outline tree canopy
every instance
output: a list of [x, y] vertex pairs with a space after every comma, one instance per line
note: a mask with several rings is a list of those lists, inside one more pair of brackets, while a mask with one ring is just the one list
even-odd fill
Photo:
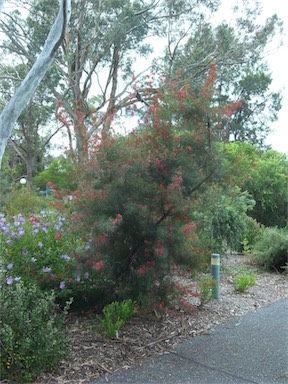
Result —
[[[66, 130], [67, 145], [75, 162], [89, 158], [89, 146], [97, 136], [111, 134], [115, 125], [115, 117], [125, 113], [125, 108], [135, 108], [134, 113], [140, 115], [155, 95], [163, 74], [178, 82], [179, 90], [183, 81], [189, 80], [195, 89], [200, 89], [212, 63], [217, 69], [216, 92], [210, 106], [212, 110], [238, 101], [238, 108], [221, 120], [215, 118], [213, 122], [210, 116], [215, 113], [207, 113], [207, 124], [218, 128], [218, 140], [248, 141], [261, 146], [270, 128], [268, 124], [276, 119], [281, 105], [280, 93], [270, 91], [271, 75], [265, 62], [264, 51], [268, 43], [281, 29], [281, 20], [274, 14], [261, 25], [253, 22], [260, 12], [254, 2], [243, 3], [244, 14], [236, 16], [233, 26], [223, 22], [217, 25], [207, 22], [218, 9], [220, 1], [144, 1], [78, 1], [74, 2], [70, 25], [56, 54], [56, 59], [45, 76], [43, 93], [48, 96], [62, 128]], [[30, 0], [25, 2], [26, 12], [22, 14], [19, 10], [24, 2], [19, 2], [19, 7], [4, 15], [0, 27], [6, 36], [1, 45], [2, 55], [13, 57], [15, 64], [24, 63], [27, 67], [31, 66], [39, 53], [54, 19], [57, 1]], [[138, 70], [138, 64], [152, 52], [151, 37], [159, 39], [163, 47], [156, 57], [149, 71]], [[144, 102], [139, 104], [137, 91]], [[4, 67], [5, 76], [11, 76]]]

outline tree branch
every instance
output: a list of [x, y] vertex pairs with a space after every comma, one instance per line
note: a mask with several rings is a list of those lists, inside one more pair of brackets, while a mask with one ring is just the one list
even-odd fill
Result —
[[41, 81], [45, 75], [53, 61], [54, 54], [60, 45], [65, 35], [65, 31], [71, 15], [71, 0], [62, 0], [60, 4], [59, 11], [55, 21], [49, 33], [41, 53], [25, 78], [13, 96], [5, 107], [1, 114], [0, 119], [0, 166], [1, 166], [3, 155], [9, 139], [12, 133], [15, 124], [19, 116], [28, 103], [31, 99]]

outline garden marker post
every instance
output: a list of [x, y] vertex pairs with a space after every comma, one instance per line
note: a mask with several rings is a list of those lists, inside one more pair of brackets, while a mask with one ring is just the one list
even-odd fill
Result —
[[211, 271], [213, 280], [217, 283], [216, 284], [212, 286], [212, 293], [214, 298], [218, 300], [220, 296], [220, 255], [218, 254], [212, 254], [211, 257]]

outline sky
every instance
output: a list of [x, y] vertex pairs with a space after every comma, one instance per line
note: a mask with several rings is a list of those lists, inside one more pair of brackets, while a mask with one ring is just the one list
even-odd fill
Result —
[[[266, 139], [266, 144], [271, 145], [273, 149], [283, 153], [288, 153], [288, 82], [287, 78], [288, 38], [288, 21], [287, 0], [259, 0], [262, 5], [263, 10], [262, 13], [264, 20], [268, 17], [276, 13], [283, 21], [284, 32], [282, 38], [284, 44], [280, 47], [274, 43], [270, 45], [267, 51], [266, 59], [271, 71], [273, 80], [271, 90], [276, 91], [281, 91], [282, 97], [282, 108], [278, 115], [279, 117], [278, 121], [271, 124], [271, 129], [273, 130]], [[227, 22], [232, 15], [229, 11], [231, 5], [235, 3], [235, 0], [222, 0], [222, 13], [225, 17]], [[276, 36], [275, 40], [279, 40]]]
[[277, 150], [280, 152], [284, 152], [288, 153], [288, 91], [287, 68], [288, 46], [288, 19], [287, 4], [286, 0], [262, 0], [264, 13], [268, 16], [274, 13], [278, 13], [284, 24], [284, 28], [283, 45], [277, 50], [272, 48], [270, 55], [266, 57], [272, 71], [273, 83], [273, 90], [282, 90], [282, 108], [279, 114], [279, 120], [273, 124], [274, 131], [269, 136], [266, 141], [266, 143], [272, 145], [272, 148]]

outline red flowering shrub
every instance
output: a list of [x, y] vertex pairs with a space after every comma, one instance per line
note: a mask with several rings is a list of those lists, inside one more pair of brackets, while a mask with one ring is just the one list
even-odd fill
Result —
[[[73, 198], [77, 208], [75, 219], [78, 230], [82, 229], [85, 235], [92, 235], [93, 240], [92, 247], [97, 260], [103, 260], [106, 280], [121, 299], [131, 298], [141, 304], [147, 302], [147, 298], [153, 294], [161, 308], [166, 299], [171, 263], [189, 263], [193, 257], [193, 229], [194, 205], [196, 197], [215, 176], [219, 167], [213, 143], [214, 135], [211, 124], [212, 118], [218, 123], [220, 111], [211, 109], [211, 100], [216, 70], [213, 66], [201, 91], [195, 91], [188, 84], [166, 83], [161, 91], [157, 91], [142, 126], [127, 136], [109, 136], [97, 143], [90, 160], [85, 166], [85, 172], [81, 183]], [[194, 253], [200, 252], [197, 244], [194, 248]], [[209, 113], [209, 124], [206, 122]]]

